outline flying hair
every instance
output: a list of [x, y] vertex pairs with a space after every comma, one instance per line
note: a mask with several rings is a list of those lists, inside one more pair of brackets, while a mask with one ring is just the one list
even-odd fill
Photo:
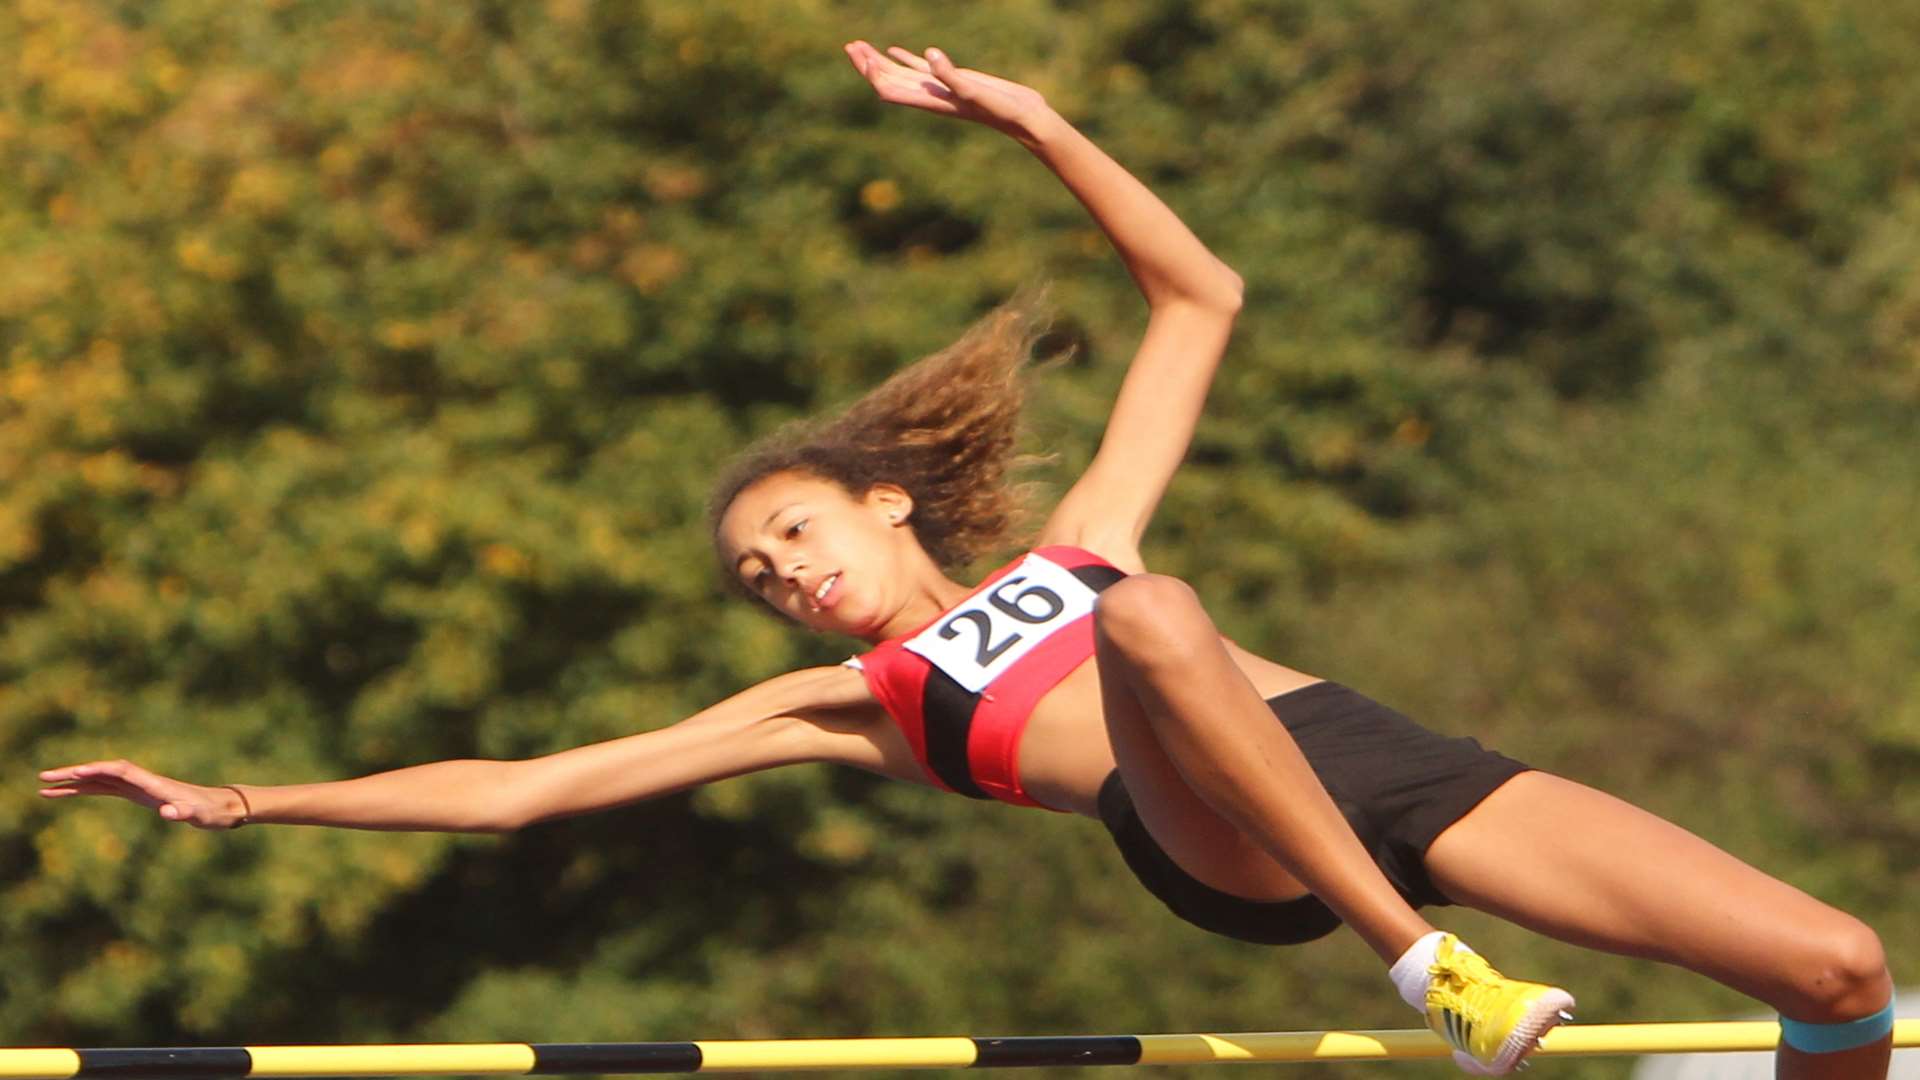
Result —
[[1009, 483], [1009, 472], [1023, 462], [1014, 454], [1026, 388], [1023, 370], [1044, 328], [1041, 296], [1032, 292], [1020, 294], [981, 318], [955, 343], [904, 368], [836, 415], [792, 422], [747, 449], [722, 472], [709, 504], [709, 529], [718, 553], [720, 518], [739, 494], [764, 478], [791, 471], [829, 481], [860, 497], [882, 482], [899, 486], [914, 499], [910, 523], [916, 537], [936, 563], [947, 569], [963, 566], [1004, 545], [1025, 522], [1026, 486]]

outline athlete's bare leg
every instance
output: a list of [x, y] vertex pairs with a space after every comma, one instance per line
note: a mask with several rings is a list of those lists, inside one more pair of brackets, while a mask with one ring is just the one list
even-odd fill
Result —
[[[1435, 840], [1426, 857], [1427, 870], [1450, 898], [1552, 936], [1589, 947], [1680, 965], [1757, 998], [1788, 1017], [1812, 1023], [1838, 1023], [1870, 1015], [1885, 1006], [1892, 988], [1879, 938], [1865, 924], [1750, 866], [1675, 825], [1602, 792], [1541, 772], [1516, 776]], [[1855, 1050], [1811, 1055], [1784, 1047], [1778, 1056], [1777, 1076], [1790, 1080], [1864, 1080], [1886, 1076], [1891, 1038]]]
[[1106, 589], [1096, 606], [1096, 652], [1109, 731], [1120, 771], [1145, 825], [1174, 861], [1207, 885], [1252, 899], [1279, 899], [1310, 889], [1390, 964], [1432, 927], [1399, 896], [1359, 841], [1294, 742], [1232, 660], [1193, 591], [1175, 578], [1137, 574]]

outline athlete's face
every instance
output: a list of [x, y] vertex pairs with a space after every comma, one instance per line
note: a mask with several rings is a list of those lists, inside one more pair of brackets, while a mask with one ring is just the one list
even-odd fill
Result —
[[891, 485], [878, 485], [863, 495], [854, 495], [834, 482], [791, 471], [767, 477], [742, 490], [723, 514], [717, 531], [724, 561], [742, 583], [776, 610], [808, 626], [860, 636], [872, 633], [892, 616], [888, 592], [904, 544], [916, 544], [906, 523], [913, 504], [904, 491]]

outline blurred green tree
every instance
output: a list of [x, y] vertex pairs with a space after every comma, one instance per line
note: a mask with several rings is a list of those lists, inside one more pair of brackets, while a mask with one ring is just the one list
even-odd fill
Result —
[[[1908, 74], [1920, 13], [1856, 0], [1728, 5], [1487, 1], [1443, 9], [1276, 0], [997, 1], [935, 12], [874, 3], [262, 4], [21, 0], [0, 13], [0, 322], [0, 749], [33, 767], [113, 754], [193, 777], [268, 782], [348, 775], [441, 756], [524, 756], [667, 723], [755, 678], [840, 654], [722, 598], [698, 522], [706, 475], [734, 446], [788, 416], [848, 399], [1024, 283], [1051, 281], [1074, 361], [1041, 372], [1033, 435], [1059, 484], [1089, 455], [1142, 314], [1131, 284], [1077, 207], [1014, 147], [980, 132], [881, 110], [837, 55], [844, 37], [947, 45], [962, 61], [1028, 79], [1164, 194], [1249, 279], [1252, 307], [1189, 466], [1151, 540], [1158, 565], [1194, 579], [1236, 638], [1649, 804], [1875, 922], [1897, 954], [1914, 951], [1920, 712], [1915, 405], [1920, 405], [1920, 94]], [[1276, 953], [1209, 939], [1159, 913], [1105, 851], [1099, 831], [803, 768], [506, 838], [171, 830], [124, 808], [37, 805], [24, 779], [0, 798], [0, 1021], [18, 1042], [526, 1039], [1405, 1025], [1365, 951], [1344, 940]], [[1592, 1018], [1704, 1016], [1741, 1007], [1704, 981], [1587, 957], [1458, 915], [1513, 962], [1575, 983]], [[1565, 1065], [1566, 1076], [1622, 1076], [1618, 1062]]]

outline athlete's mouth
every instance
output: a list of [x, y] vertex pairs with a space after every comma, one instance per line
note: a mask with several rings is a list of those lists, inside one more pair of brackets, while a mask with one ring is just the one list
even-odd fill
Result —
[[819, 605], [837, 582], [840, 576], [839, 571], [827, 576], [815, 589], [812, 597], [815, 607]]

